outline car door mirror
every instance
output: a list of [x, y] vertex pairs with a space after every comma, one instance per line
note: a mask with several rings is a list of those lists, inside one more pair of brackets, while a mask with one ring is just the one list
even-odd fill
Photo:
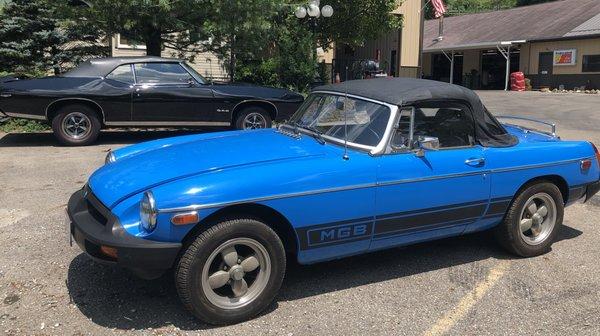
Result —
[[190, 87], [194, 87], [196, 82], [195, 81], [194, 79], [190, 77], [189, 79], [188, 77], [188, 86]]
[[425, 156], [425, 151], [429, 151], [433, 150], [435, 151], [439, 150], [440, 146], [439, 139], [436, 137], [423, 136], [419, 136], [417, 140], [417, 149], [415, 152], [416, 156], [421, 157]]

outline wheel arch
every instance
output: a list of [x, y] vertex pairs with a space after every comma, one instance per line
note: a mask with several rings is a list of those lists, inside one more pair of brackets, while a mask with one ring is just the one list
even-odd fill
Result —
[[89, 99], [83, 98], [62, 98], [53, 101], [47, 106], [45, 112], [46, 118], [49, 122], [54, 118], [60, 109], [66, 106], [71, 105], [83, 105], [89, 107], [95, 111], [102, 125], [104, 125], [105, 119], [104, 111], [100, 105], [94, 101]]
[[288, 219], [276, 210], [265, 205], [254, 203], [246, 203], [242, 204], [238, 204], [225, 207], [216, 211], [200, 221], [194, 228], [187, 233], [182, 242], [184, 246], [192, 243], [195, 237], [209, 228], [219, 223], [227, 220], [243, 218], [249, 218], [258, 220], [264, 223], [274, 230], [281, 240], [285, 250], [289, 253], [296, 254], [298, 250], [298, 242], [296, 233]]
[[543, 182], [550, 182], [556, 185], [560, 191], [562, 195], [564, 204], [566, 204], [568, 200], [569, 194], [569, 187], [567, 182], [562, 176], [558, 175], [545, 175], [541, 176], [535, 177], [528, 180], [520, 186], [516, 193], [515, 192], [515, 197], [521, 193], [525, 189], [529, 186], [536, 183]]
[[275, 120], [278, 114], [278, 110], [274, 103], [264, 100], [245, 100], [236, 104], [232, 110], [232, 118], [231, 123], [234, 124], [237, 120], [239, 113], [245, 109], [251, 107], [260, 107], [264, 109], [268, 112], [270, 116], [273, 121]]

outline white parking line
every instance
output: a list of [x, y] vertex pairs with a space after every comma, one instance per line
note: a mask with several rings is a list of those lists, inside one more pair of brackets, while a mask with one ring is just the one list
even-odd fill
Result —
[[502, 260], [492, 268], [485, 279], [474, 286], [473, 290], [468, 293], [461, 299], [457, 305], [450, 310], [435, 323], [431, 328], [426, 331], [423, 335], [427, 336], [442, 335], [448, 332], [458, 321], [462, 319], [477, 302], [491, 289], [504, 274], [510, 265], [510, 260]]

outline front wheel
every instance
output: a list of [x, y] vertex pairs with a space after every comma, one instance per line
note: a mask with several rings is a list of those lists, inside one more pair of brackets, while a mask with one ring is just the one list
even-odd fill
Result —
[[548, 251], [555, 240], [563, 221], [564, 205], [562, 194], [556, 185], [550, 182], [538, 182], [527, 187], [516, 197], [509, 208], [503, 221], [496, 229], [496, 236], [501, 245], [514, 254], [524, 257], [528, 257], [540, 255]]
[[177, 291], [185, 307], [201, 320], [211, 324], [232, 324], [249, 319], [261, 312], [273, 301], [282, 283], [286, 265], [285, 252], [280, 239], [272, 229], [263, 223], [250, 219], [238, 219], [220, 223], [200, 234], [185, 251], [179, 261], [175, 273]]

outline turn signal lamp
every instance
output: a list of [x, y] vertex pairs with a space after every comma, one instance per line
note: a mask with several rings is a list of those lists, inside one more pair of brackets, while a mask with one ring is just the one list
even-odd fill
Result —
[[185, 225], [198, 223], [199, 219], [199, 215], [196, 211], [192, 211], [192, 212], [183, 213], [175, 215], [171, 218], [171, 220], [172, 224], [177, 225]]
[[117, 259], [117, 250], [116, 248], [103, 245], [100, 246], [100, 251], [105, 255], [114, 259]]

